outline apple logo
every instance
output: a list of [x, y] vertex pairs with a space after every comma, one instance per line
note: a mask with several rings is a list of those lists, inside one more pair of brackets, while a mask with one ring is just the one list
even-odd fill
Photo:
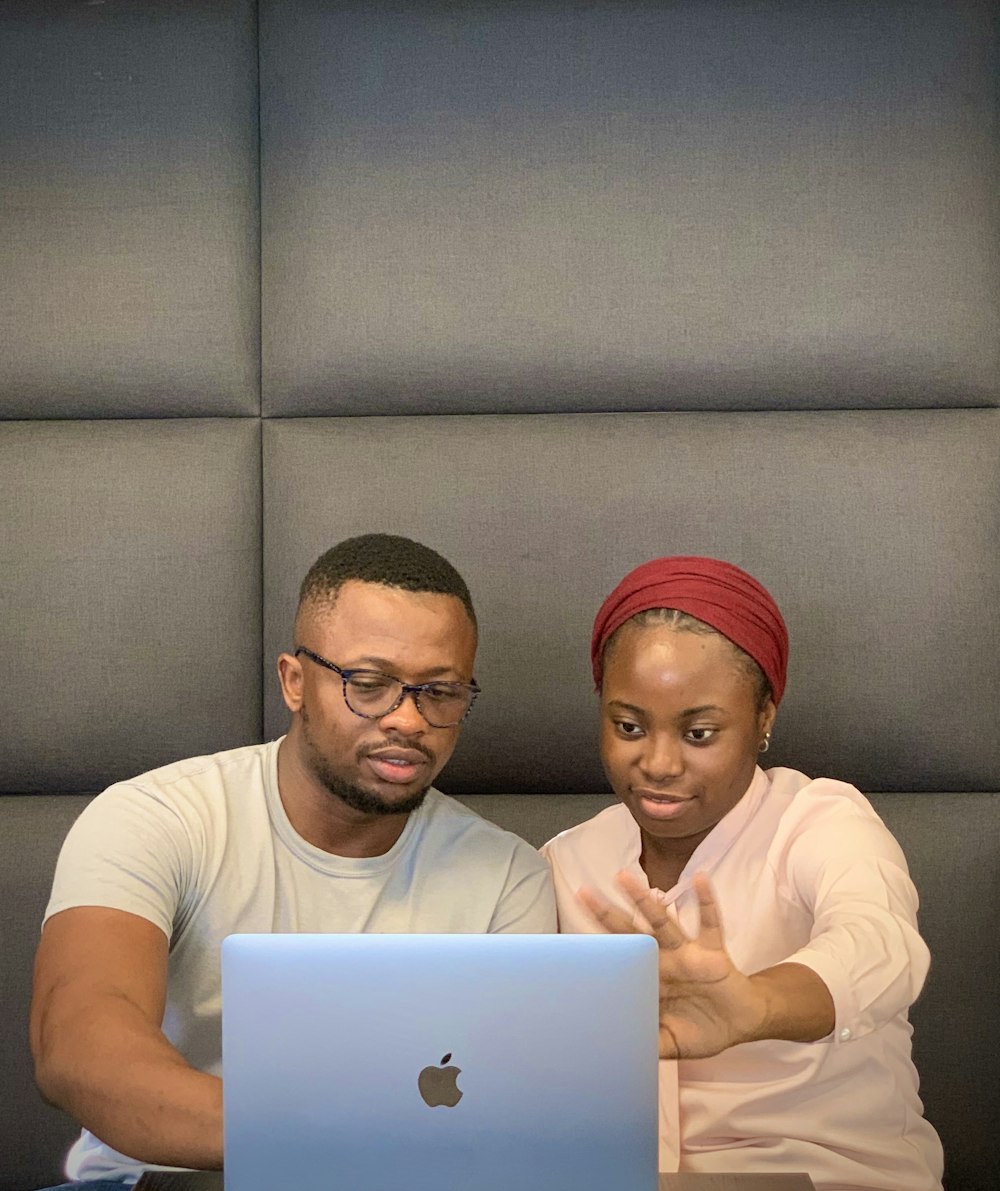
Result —
[[457, 1086], [457, 1078], [462, 1069], [454, 1065], [446, 1066], [453, 1057], [450, 1052], [443, 1056], [439, 1066], [429, 1066], [420, 1071], [418, 1078], [418, 1089], [423, 1100], [429, 1107], [444, 1106], [449, 1108], [456, 1106], [464, 1094]]

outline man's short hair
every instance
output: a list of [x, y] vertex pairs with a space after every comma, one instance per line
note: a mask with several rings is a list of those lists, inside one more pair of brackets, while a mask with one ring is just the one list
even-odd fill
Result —
[[310, 568], [300, 587], [299, 610], [308, 604], [333, 604], [343, 583], [353, 580], [383, 585], [413, 592], [452, 595], [462, 602], [474, 626], [477, 621], [468, 587], [455, 568], [442, 556], [430, 548], [405, 537], [389, 534], [374, 533], [361, 535], [344, 540], [322, 554]]

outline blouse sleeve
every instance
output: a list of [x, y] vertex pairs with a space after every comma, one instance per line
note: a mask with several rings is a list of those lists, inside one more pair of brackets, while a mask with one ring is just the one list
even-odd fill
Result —
[[539, 850], [551, 869], [560, 933], [604, 933], [604, 929], [577, 898], [578, 890], [584, 886], [592, 887], [611, 903], [628, 912], [633, 909], [614, 880], [614, 875], [623, 869], [638, 868], [639, 841], [638, 831], [626, 807], [618, 805], [607, 809], [588, 821], [558, 835]]
[[813, 922], [809, 943], [788, 957], [786, 962], [800, 963], [815, 971], [829, 988], [837, 1010], [833, 1042], [848, 1042], [854, 1037], [867, 1034], [909, 1007], [921, 991], [929, 966], [929, 952], [916, 927], [917, 897], [901, 848], [865, 800], [852, 789], [855, 798], [836, 797], [825, 807], [820, 794], [813, 812], [788, 841], [785, 893], [810, 910]]

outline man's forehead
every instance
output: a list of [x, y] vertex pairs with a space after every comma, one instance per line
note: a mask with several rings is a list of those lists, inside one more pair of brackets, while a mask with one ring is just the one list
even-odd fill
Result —
[[456, 622], [465, 622], [474, 633], [474, 626], [462, 601], [456, 596], [446, 593], [415, 591], [389, 585], [358, 580], [348, 580], [333, 593], [308, 597], [300, 607], [296, 619], [296, 635], [309, 631], [324, 634], [360, 631], [378, 634], [387, 633], [392, 637], [405, 637], [412, 633], [423, 635], [433, 630], [434, 623], [447, 624], [447, 632], [455, 632]]

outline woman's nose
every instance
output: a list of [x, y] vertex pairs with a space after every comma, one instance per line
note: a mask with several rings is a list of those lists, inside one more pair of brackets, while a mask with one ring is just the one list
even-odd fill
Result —
[[683, 746], [680, 739], [668, 734], [647, 737], [647, 746], [640, 758], [639, 765], [645, 777], [655, 784], [664, 784], [679, 777], [684, 772]]

